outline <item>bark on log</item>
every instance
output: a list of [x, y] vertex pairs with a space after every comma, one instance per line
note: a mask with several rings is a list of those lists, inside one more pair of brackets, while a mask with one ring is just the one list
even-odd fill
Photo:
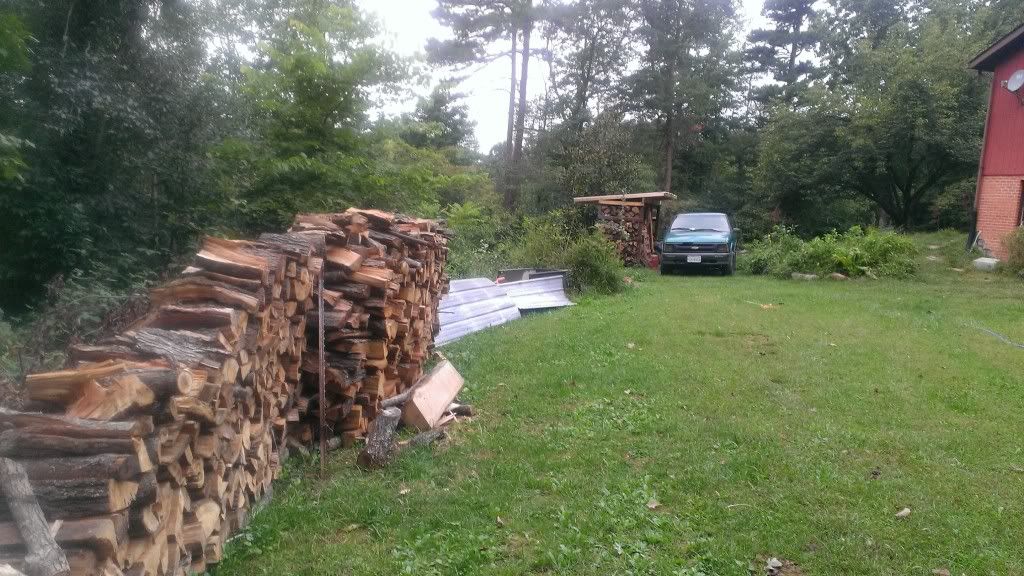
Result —
[[128, 372], [139, 378], [154, 394], [157, 400], [165, 400], [172, 396], [189, 394], [194, 393], [193, 386], [194, 382], [191, 374], [187, 370], [161, 369], [144, 369]]
[[81, 438], [100, 438], [125, 439], [144, 436], [152, 433], [154, 429], [152, 418], [141, 418], [130, 421], [104, 422], [77, 418], [54, 414], [19, 412], [0, 408], [0, 428], [28, 428], [43, 434]]
[[389, 408], [382, 411], [373, 421], [367, 434], [365, 447], [358, 457], [358, 464], [368, 469], [381, 468], [389, 464], [396, 451], [394, 438], [397, 427], [401, 419], [402, 411], [397, 408]]
[[154, 328], [146, 328], [135, 333], [136, 347], [141, 351], [151, 353], [164, 358], [176, 365], [187, 366], [201, 365], [207, 357], [223, 360], [228, 354], [226, 350], [215, 348], [205, 341], [191, 334]]
[[0, 435], [0, 456], [14, 456], [28, 458], [37, 458], [53, 456], [72, 455], [83, 456], [103, 454], [137, 454], [137, 443], [130, 438], [87, 438], [50, 435], [30, 428], [3, 431]]
[[435, 429], [419, 433], [409, 440], [406, 445], [408, 447], [426, 446], [443, 439], [447, 436], [445, 430], [441, 429]]
[[21, 461], [21, 463], [30, 479], [35, 480], [103, 478], [112, 478], [118, 480], [130, 480], [138, 477], [142, 473], [137, 456], [125, 454], [100, 454], [92, 456], [52, 458]]
[[0, 458], [0, 486], [5, 496], [7, 504], [14, 517], [28, 552], [23, 565], [27, 576], [62, 576], [70, 574], [70, 567], [65, 555], [50, 533], [48, 525], [23, 468], [11, 459]]
[[[74, 480], [40, 480], [33, 483], [35, 497], [36, 501], [45, 514], [54, 518], [79, 518], [100, 515], [105, 515], [123, 510], [130, 505], [138, 490], [138, 483], [105, 479], [76, 479]], [[0, 515], [7, 511], [16, 516], [17, 511], [8, 504], [0, 507]]]

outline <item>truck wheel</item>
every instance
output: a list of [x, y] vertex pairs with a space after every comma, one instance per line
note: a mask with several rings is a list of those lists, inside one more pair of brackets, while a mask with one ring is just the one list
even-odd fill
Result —
[[736, 268], [736, 256], [735, 254], [730, 257], [729, 263], [725, 271], [726, 275], [731, 276], [735, 274]]
[[670, 267], [666, 266], [665, 264], [661, 264], [659, 268], [660, 274], [663, 275], [670, 275], [672, 271]]

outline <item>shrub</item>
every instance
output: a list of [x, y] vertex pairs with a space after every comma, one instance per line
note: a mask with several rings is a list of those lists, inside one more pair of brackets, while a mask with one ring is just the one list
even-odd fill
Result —
[[501, 218], [475, 203], [467, 202], [463, 204], [451, 204], [443, 210], [442, 214], [454, 234], [449, 246], [450, 250], [447, 265], [447, 271], [451, 278], [482, 277], [493, 277], [503, 265], [505, 258], [499, 239], [502, 228]]
[[565, 263], [566, 248], [570, 241], [569, 237], [562, 228], [548, 218], [540, 219], [530, 219], [525, 222], [523, 232], [518, 239], [508, 243], [508, 257], [510, 262], [517, 266], [524, 266], [548, 268], [562, 267]]
[[621, 292], [624, 287], [623, 268], [614, 245], [598, 232], [594, 231], [578, 238], [566, 252], [566, 266], [570, 271], [570, 287], [581, 292], [590, 290], [601, 293], [609, 294]]
[[512, 238], [505, 244], [508, 267], [534, 267], [564, 269], [569, 270], [568, 288], [579, 292], [592, 291], [602, 293], [616, 293], [623, 289], [623, 267], [613, 245], [596, 231], [585, 229], [576, 212], [557, 210], [539, 217], [528, 218], [523, 221], [521, 234]]
[[468, 204], [448, 206], [444, 211], [448, 224], [456, 234], [451, 243], [448, 264], [449, 275], [454, 279], [477, 276], [494, 278], [500, 269], [524, 267], [569, 269], [569, 288], [580, 292], [589, 291], [611, 293], [622, 291], [624, 270], [613, 245], [596, 232], [586, 230], [578, 211], [566, 210], [553, 211], [541, 216], [529, 217], [504, 225], [499, 217], [488, 215], [476, 205]]
[[1018, 228], [1004, 239], [1004, 245], [1008, 251], [1008, 256], [1005, 264], [1005, 268], [1012, 273], [1024, 276], [1024, 228]]
[[833, 232], [805, 241], [796, 236], [793, 230], [781, 226], [776, 228], [763, 239], [752, 243], [748, 247], [748, 253], [743, 260], [743, 267], [755, 274], [766, 274], [781, 277], [787, 277], [795, 272], [825, 275], [837, 272], [853, 277], [867, 275], [882, 277], [905, 277], [915, 274], [917, 249], [910, 238], [893, 232], [884, 232], [871, 228], [866, 230], [856, 226], [843, 233]]
[[762, 275], [785, 276], [789, 274], [791, 269], [789, 259], [803, 250], [803, 242], [791, 229], [784, 226], [777, 226], [762, 239], [750, 243], [747, 247], [747, 252], [740, 262], [741, 266], [754, 274]]

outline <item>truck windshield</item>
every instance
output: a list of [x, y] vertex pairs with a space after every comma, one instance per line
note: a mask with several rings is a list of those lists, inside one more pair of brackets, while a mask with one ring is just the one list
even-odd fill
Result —
[[730, 230], [728, 221], [725, 215], [718, 214], [684, 214], [678, 216], [674, 221], [672, 227], [672, 231], [710, 231], [727, 232]]

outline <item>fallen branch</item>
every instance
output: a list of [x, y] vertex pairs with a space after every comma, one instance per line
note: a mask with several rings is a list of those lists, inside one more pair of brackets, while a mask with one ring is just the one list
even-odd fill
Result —
[[437, 441], [445, 439], [448, 436], [444, 429], [435, 429], [418, 434], [404, 443], [400, 445], [401, 449], [412, 447], [427, 446]]
[[418, 384], [402, 393], [381, 401], [380, 405], [382, 409], [386, 409], [390, 408], [403, 406], [417, 388]]
[[476, 413], [472, 406], [467, 404], [452, 403], [448, 408], [448, 412], [456, 416], [465, 417], [472, 417], [476, 415]]
[[0, 458], [0, 490], [5, 495], [8, 507], [12, 513], [28, 552], [25, 558], [23, 569], [28, 576], [65, 576], [70, 574], [69, 563], [62, 549], [57, 545], [30, 484], [24, 468], [12, 459]]

